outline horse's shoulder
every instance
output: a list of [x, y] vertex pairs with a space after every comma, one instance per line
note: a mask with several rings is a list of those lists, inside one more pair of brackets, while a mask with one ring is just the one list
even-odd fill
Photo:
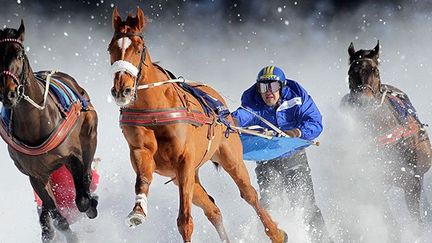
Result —
[[53, 78], [61, 80], [62, 82], [72, 89], [78, 94], [83, 96], [87, 99], [89, 99], [89, 97], [85, 89], [80, 86], [77, 81], [73, 77], [66, 73], [60, 72], [56, 72], [56, 73], [52, 75]]

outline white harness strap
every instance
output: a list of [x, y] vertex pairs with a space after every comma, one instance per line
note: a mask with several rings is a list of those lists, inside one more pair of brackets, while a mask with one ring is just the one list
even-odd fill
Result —
[[200, 85], [204, 86], [208, 86], [207, 84], [199, 82], [197, 82], [185, 79], [182, 77], [176, 79], [172, 79], [164, 81], [153, 83], [142, 85], [138, 85], [136, 89], [138, 90], [142, 89], [146, 89], [155, 87], [169, 83], [191, 83]]
[[133, 77], [137, 77], [138, 73], [139, 72], [137, 67], [131, 63], [127, 61], [122, 60], [118, 60], [111, 65], [111, 72], [114, 76], [117, 72], [126, 72], [133, 76]]
[[42, 105], [39, 105], [28, 96], [24, 94], [23, 95], [23, 99], [30, 103], [32, 105], [39, 110], [44, 110], [46, 106], [46, 102], [49, 91], [50, 82], [51, 78], [52, 75], [56, 73], [56, 71], [52, 70], [46, 77], [46, 81], [44, 95], [43, 101]]

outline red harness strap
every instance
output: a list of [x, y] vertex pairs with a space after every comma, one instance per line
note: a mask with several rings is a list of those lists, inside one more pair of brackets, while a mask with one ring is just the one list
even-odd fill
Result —
[[48, 152], [56, 148], [64, 141], [66, 137], [75, 125], [78, 118], [80, 114], [81, 108], [81, 103], [73, 103], [67, 115], [52, 133], [49, 138], [40, 145], [35, 147], [29, 146], [22, 143], [13, 138], [12, 135], [8, 134], [7, 130], [3, 123], [1, 123], [0, 130], [0, 135], [7, 144], [15, 150], [24, 154], [34, 156], [40, 155]]
[[388, 134], [377, 137], [377, 141], [379, 145], [389, 145], [395, 143], [404, 138], [406, 138], [415, 134], [420, 131], [419, 130], [419, 125], [414, 121], [411, 122], [404, 126], [399, 126], [397, 127], [389, 133]]
[[147, 126], [154, 126], [171, 124], [178, 123], [187, 123], [191, 124], [195, 126], [201, 126], [205, 124], [211, 124], [215, 121], [210, 117], [208, 117], [204, 114], [198, 111], [189, 111], [185, 108], [176, 108], [160, 110], [138, 110], [124, 108], [120, 110], [120, 125]]

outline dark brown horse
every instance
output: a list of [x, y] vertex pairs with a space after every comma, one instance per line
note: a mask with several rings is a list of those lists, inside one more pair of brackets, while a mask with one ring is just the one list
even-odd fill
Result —
[[379, 51], [379, 41], [375, 48], [368, 50], [355, 50], [352, 42], [348, 49], [350, 66], [348, 73], [350, 93], [343, 98], [342, 103], [345, 108], [349, 108], [355, 113], [357, 118], [369, 134], [375, 148], [371, 151], [376, 151], [375, 155], [378, 161], [382, 162], [385, 169], [385, 180], [388, 184], [397, 186], [403, 189], [408, 209], [411, 215], [420, 222], [422, 218], [421, 207], [421, 194], [423, 190], [423, 182], [424, 174], [431, 168], [431, 157], [432, 153], [430, 141], [423, 124], [419, 120], [407, 95], [395, 87], [381, 83], [378, 65]]
[[[180, 205], [177, 221], [178, 228], [184, 242], [190, 242], [192, 238], [193, 224], [191, 212], [192, 203], [203, 209], [204, 213], [216, 229], [222, 241], [230, 242], [223, 226], [221, 213], [214, 201], [206, 192], [200, 182], [198, 175], [198, 170], [203, 163], [210, 160], [219, 165], [230, 175], [239, 188], [241, 196], [255, 209], [265, 228], [265, 232], [273, 242], [283, 242], [287, 240], [287, 235], [281, 230], [277, 226], [266, 211], [260, 204], [257, 194], [250, 181], [249, 175], [242, 158], [242, 146], [238, 133], [227, 133], [227, 127], [220, 122], [214, 112], [207, 116], [198, 99], [189, 92], [184, 89], [185, 84], [177, 80], [172, 80], [168, 72], [152, 62], [143, 38], [142, 33], [146, 24], [146, 18], [140, 8], [135, 17], [130, 14], [123, 22], [116, 8], [113, 14], [113, 27], [115, 32], [108, 49], [111, 57], [112, 71], [114, 75], [114, 85], [111, 91], [116, 102], [121, 108], [121, 129], [129, 145], [131, 162], [137, 176], [135, 185], [136, 201], [132, 211], [127, 218], [127, 223], [132, 226], [142, 223], [148, 213], [147, 208], [147, 197], [154, 172], [172, 179], [179, 187]], [[225, 104], [221, 96], [213, 89], [204, 85], [190, 84], [191, 87], [196, 87]], [[229, 114], [225, 119], [232, 124], [232, 118]]]
[[[0, 129], [2, 137], [7, 143], [10, 156], [19, 170], [29, 177], [32, 186], [42, 201], [42, 208], [40, 214], [40, 222], [42, 230], [42, 240], [49, 243], [55, 236], [52, 224], [65, 235], [68, 242], [76, 241], [76, 235], [72, 233], [69, 224], [56, 207], [49, 179], [52, 172], [65, 165], [73, 176], [76, 192], [76, 205], [81, 212], [85, 212], [90, 219], [97, 216], [97, 199], [90, 195], [89, 187], [91, 182], [91, 165], [96, 148], [97, 124], [97, 115], [92, 106], [85, 90], [81, 88], [73, 78], [64, 73], [44, 72], [37, 73], [37, 78], [31, 69], [23, 44], [25, 31], [23, 21], [18, 30], [7, 28], [0, 31], [0, 99], [3, 104], [3, 114], [8, 112], [7, 120], [3, 117]], [[57, 97], [44, 87], [56, 85], [64, 88], [64, 94], [68, 94], [66, 86], [81, 99], [71, 102], [68, 109], [63, 109]], [[67, 85], [63, 86], [59, 83]]]

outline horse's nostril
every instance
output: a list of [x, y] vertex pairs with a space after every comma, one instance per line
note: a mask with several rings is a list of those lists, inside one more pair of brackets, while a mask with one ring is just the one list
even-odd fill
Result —
[[116, 92], [114, 88], [115, 87], [111, 88], [111, 95], [114, 97], [116, 97]]
[[13, 91], [9, 91], [8, 94], [8, 99], [11, 100], [18, 98], [17, 97], [17, 92]]
[[123, 92], [124, 97], [125, 96], [129, 96], [132, 92], [132, 88], [128, 87], [129, 88], [125, 88]]

